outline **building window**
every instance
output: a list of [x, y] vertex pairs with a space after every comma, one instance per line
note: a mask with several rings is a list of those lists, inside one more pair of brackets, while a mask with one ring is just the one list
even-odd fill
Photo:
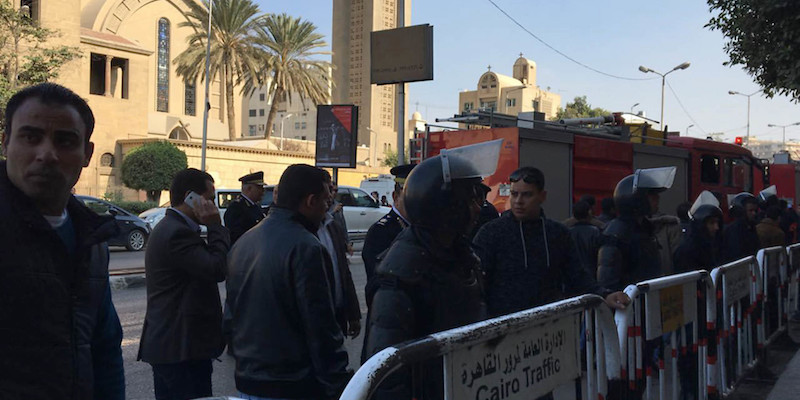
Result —
[[307, 124], [304, 120], [304, 122], [301, 122], [301, 129], [304, 130], [307, 128]]
[[307, 136], [301, 136], [301, 140], [307, 140]]
[[265, 110], [263, 109], [259, 109], [259, 116], [263, 116], [261, 117], [265, 116]]
[[168, 112], [169, 92], [169, 74], [170, 52], [170, 23], [165, 17], [158, 20], [158, 40], [157, 45], [158, 49], [157, 60], [157, 111], [164, 112]]
[[184, 96], [185, 104], [185, 114], [191, 116], [196, 115], [196, 82], [185, 82], [185, 92]]
[[259, 94], [259, 101], [265, 101], [265, 95], [266, 94], [263, 93]]
[[469, 111], [471, 108], [471, 103], [467, 102], [465, 103], [464, 104], [464, 109], [465, 111]]
[[256, 109], [250, 109], [249, 112], [249, 117], [255, 117], [257, 116], [257, 112]]
[[100, 161], [100, 165], [103, 167], [114, 167], [114, 156], [110, 153], [105, 153], [101, 156]]
[[540, 102], [537, 100], [533, 100], [532, 102], [532, 106], [535, 112], [536, 111], [540, 111]]
[[299, 122], [295, 122], [294, 126], [296, 127], [293, 129], [297, 130], [300, 129], [300, 124]]
[[255, 136], [256, 134], [256, 125], [250, 125], [248, 126], [249, 130], [249, 135], [251, 136]]
[[20, 0], [20, 13], [24, 16], [28, 17], [34, 21], [39, 21], [39, 0]]
[[90, 94], [100, 95], [104, 95], [106, 91], [105, 85], [106, 85], [105, 69], [107, 56], [93, 53], [91, 53], [90, 58]]
[[511, 98], [506, 100], [506, 106], [508, 107], [512, 107], [516, 106], [516, 100], [515, 98]]

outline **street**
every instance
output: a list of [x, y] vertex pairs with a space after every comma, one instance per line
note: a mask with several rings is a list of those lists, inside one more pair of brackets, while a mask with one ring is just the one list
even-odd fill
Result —
[[[144, 286], [113, 290], [113, 300], [120, 318], [123, 330], [122, 346], [126, 381], [126, 398], [130, 400], [154, 399], [152, 372], [151, 367], [145, 363], [136, 361], [146, 306], [146, 290]], [[213, 362], [214, 371], [212, 379], [214, 396], [237, 396], [234, 379], [235, 360], [224, 352], [219, 358], [220, 362]], [[366, 277], [360, 252], [356, 252], [350, 259], [352, 275], [362, 309], [362, 329], [366, 313], [366, 309], [363, 290], [366, 282]], [[110, 269], [131, 268], [144, 267], [144, 251], [138, 252], [117, 251], [112, 248]], [[363, 328], [361, 335], [355, 339], [346, 339], [345, 343], [349, 356], [351, 369], [358, 369], [363, 333]], [[219, 285], [221, 297], [224, 303], [225, 293], [224, 282]]]

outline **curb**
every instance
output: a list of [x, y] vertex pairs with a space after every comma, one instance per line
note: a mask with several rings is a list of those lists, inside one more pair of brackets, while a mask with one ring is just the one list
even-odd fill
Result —
[[145, 273], [140, 273], [138, 274], [114, 275], [109, 277], [110, 287], [113, 289], [118, 290], [130, 288], [141, 287], [145, 285]]

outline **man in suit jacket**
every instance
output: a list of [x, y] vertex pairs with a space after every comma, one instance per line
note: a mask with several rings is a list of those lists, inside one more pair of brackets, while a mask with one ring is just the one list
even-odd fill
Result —
[[229, 230], [232, 244], [245, 232], [250, 229], [263, 219], [265, 215], [261, 208], [261, 203], [264, 193], [264, 189], [263, 170], [243, 176], [239, 180], [242, 184], [242, 192], [240, 196], [229, 205], [224, 215], [225, 225]]
[[[224, 347], [221, 329], [222, 312], [217, 283], [225, 279], [227, 253], [231, 245], [228, 230], [222, 226], [218, 210], [212, 201], [215, 192], [212, 176], [191, 167], [176, 174], [170, 189], [170, 199], [172, 206], [153, 231], [145, 255], [147, 305], [138, 358], [152, 365], [156, 400], [186, 399], [211, 396], [211, 361], [220, 355]], [[201, 198], [191, 204], [184, 201], [189, 192], [200, 194]], [[207, 244], [200, 236], [200, 223], [207, 226]]]

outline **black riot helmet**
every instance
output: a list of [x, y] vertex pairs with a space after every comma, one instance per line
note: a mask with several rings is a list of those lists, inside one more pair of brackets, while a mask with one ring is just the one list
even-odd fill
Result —
[[688, 213], [692, 221], [691, 225], [693, 230], [702, 229], [708, 219], [711, 218], [716, 217], [721, 224], [723, 215], [722, 211], [719, 207], [719, 201], [711, 192], [704, 190], [698, 197], [692, 206]]
[[408, 218], [412, 225], [438, 230], [446, 230], [464, 234], [470, 232], [472, 222], [469, 208], [474, 201], [479, 207], [482, 203], [483, 195], [482, 177], [493, 174], [497, 166], [502, 140], [493, 141], [441, 151], [440, 155], [427, 159], [415, 167], [408, 176], [404, 190], [404, 204]]
[[755, 196], [747, 192], [743, 192], [736, 195], [729, 195], [728, 201], [729, 203], [729, 215], [735, 219], [746, 218], [746, 205], [751, 204], [758, 205], [758, 200]]
[[676, 169], [675, 167], [663, 167], [661, 168], [638, 169], [632, 174], [619, 181], [614, 192], [614, 199], [617, 210], [620, 215], [636, 216], [645, 216], [651, 214], [650, 204], [648, 200], [647, 195], [651, 193], [659, 193], [664, 191], [671, 187], [674, 180]]

